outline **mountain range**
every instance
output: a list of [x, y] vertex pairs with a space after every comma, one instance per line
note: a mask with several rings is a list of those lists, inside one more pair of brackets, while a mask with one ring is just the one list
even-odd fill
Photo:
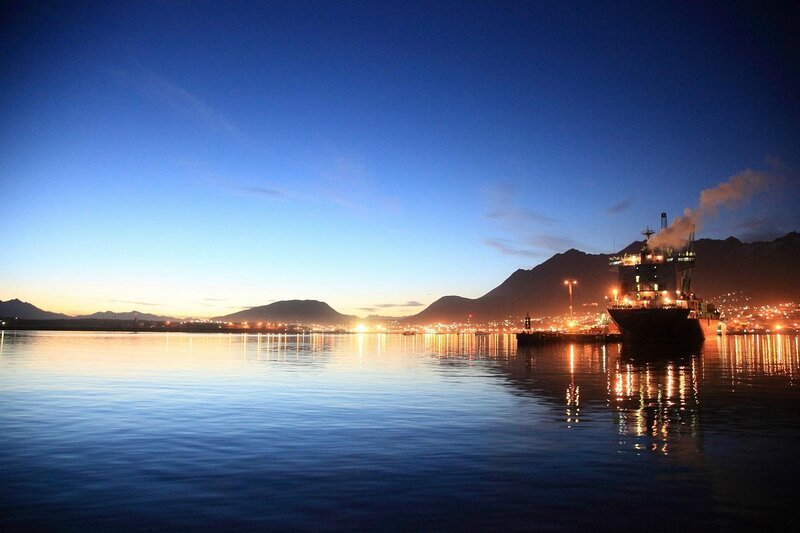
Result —
[[176, 318], [140, 312], [135, 310], [127, 312], [114, 312], [110, 311], [98, 312], [91, 314], [74, 317], [80, 319], [121, 320], [132, 320], [136, 319], [144, 321], [173, 321], [177, 320]]
[[[474, 323], [511, 318], [515, 320], [529, 312], [533, 316], [549, 316], [567, 313], [568, 297], [564, 279], [578, 280], [574, 290], [574, 307], [576, 311], [605, 308], [605, 300], [616, 283], [616, 274], [607, 267], [610, 254], [590, 254], [571, 248], [530, 269], [518, 269], [499, 285], [482, 296], [473, 299], [454, 295], [441, 297], [418, 314], [400, 319], [409, 324], [453, 323], [470, 321]], [[733, 291], [747, 293], [753, 305], [800, 300], [800, 233], [793, 232], [772, 241], [744, 243], [733, 237], [724, 240], [702, 239], [695, 242], [696, 266], [692, 274], [692, 286], [700, 297], [713, 300]], [[344, 325], [354, 323], [359, 317], [339, 313], [324, 302], [313, 300], [287, 300], [256, 307], [214, 318], [218, 320], [236, 322], [268, 322], [290, 324]], [[136, 315], [141, 320], [176, 320], [172, 318], [138, 312], [116, 313], [110, 311], [77, 317], [45, 311], [25, 302], [15, 299], [0, 303], [0, 317], [17, 317], [25, 319], [114, 319], [131, 320]], [[636, 252], [642, 247], [643, 242], [634, 242], [618, 253]]]
[[18, 298], [6, 301], [0, 301], [0, 317], [10, 318], [11, 317], [17, 317], [21, 319], [32, 320], [71, 319], [125, 320], [132, 320], [135, 318], [145, 321], [169, 321], [176, 320], [175, 318], [139, 312], [140, 311], [119, 312], [105, 311], [86, 315], [72, 316], [43, 310], [27, 302], [20, 301]]

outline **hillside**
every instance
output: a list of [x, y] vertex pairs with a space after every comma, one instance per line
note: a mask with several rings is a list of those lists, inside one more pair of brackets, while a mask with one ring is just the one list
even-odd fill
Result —
[[615, 275], [608, 268], [608, 254], [589, 254], [572, 249], [555, 255], [543, 263], [529, 270], [519, 269], [497, 287], [477, 299], [472, 299], [455, 296], [447, 296], [439, 299], [417, 315], [410, 317], [409, 321], [416, 323], [449, 322], [466, 322], [470, 314], [473, 323], [522, 316], [529, 311], [532, 315], [541, 316], [567, 312], [568, 298], [563, 282], [567, 278], [579, 280], [574, 293], [574, 303], [576, 310], [582, 309], [584, 303], [602, 302], [608, 288], [613, 286]]
[[71, 318], [64, 314], [45, 311], [29, 303], [21, 301], [18, 298], [6, 301], [0, 301], [0, 317], [16, 317], [22, 319], [37, 320], [60, 319]]
[[359, 317], [338, 313], [326, 303], [315, 300], [287, 300], [248, 309], [215, 318], [213, 319], [234, 322], [257, 322], [261, 321], [266, 322], [293, 324], [346, 325], [356, 321]]

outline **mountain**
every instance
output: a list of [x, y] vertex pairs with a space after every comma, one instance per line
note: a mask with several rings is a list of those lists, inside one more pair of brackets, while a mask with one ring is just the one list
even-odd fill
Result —
[[752, 299], [752, 304], [773, 303], [800, 300], [800, 233], [793, 232], [769, 242], [744, 243], [732, 237], [725, 240], [701, 239], [694, 244], [697, 253], [696, 266], [692, 278], [692, 285], [699, 295], [711, 297], [720, 296], [733, 291], [746, 291]]
[[479, 298], [472, 299], [455, 296], [446, 296], [436, 301], [423, 311], [408, 320], [414, 323], [455, 322], [481, 322], [523, 316], [528, 312], [535, 316], [542, 316], [564, 313], [568, 310], [568, 294], [563, 282], [567, 279], [577, 279], [579, 284], [574, 288], [574, 305], [577, 313], [583, 309], [583, 303], [593, 302], [604, 306], [604, 296], [613, 285], [615, 276], [608, 268], [608, 254], [588, 254], [575, 249], [571, 249], [566, 252], [557, 254], [531, 270], [519, 269], [497, 287]]
[[18, 298], [6, 301], [0, 301], [0, 317], [16, 317], [22, 319], [34, 320], [55, 319], [61, 319], [72, 318], [67, 315], [45, 311], [29, 303], [21, 301]]
[[76, 319], [87, 319], [120, 320], [132, 320], [136, 319], [144, 321], [175, 321], [175, 318], [139, 312], [134, 310], [127, 312], [111, 312], [113, 311], [98, 312], [88, 315], [77, 316]]
[[[555, 255], [543, 263], [529, 270], [519, 269], [497, 287], [479, 298], [472, 299], [455, 296], [442, 297], [418, 314], [408, 318], [409, 322], [418, 324], [464, 322], [481, 322], [510, 318], [517, 319], [529, 311], [533, 317], [563, 314], [568, 311], [568, 293], [564, 284], [564, 279], [574, 279], [579, 281], [574, 288], [574, 307], [577, 313], [588, 308], [604, 309], [605, 298], [616, 284], [616, 273], [608, 269], [608, 254], [589, 254], [572, 249]], [[692, 275], [692, 286], [701, 297], [714, 298], [735, 291], [746, 291], [754, 304], [800, 300], [800, 234], [793, 232], [783, 237], [767, 242], [744, 243], [732, 237], [724, 240], [702, 239], [695, 242], [696, 266]], [[641, 248], [642, 242], [633, 242], [622, 251], [630, 253]]]
[[289, 300], [276, 302], [263, 306], [255, 307], [212, 319], [217, 320], [236, 322], [267, 322], [291, 324], [345, 325], [357, 321], [358, 317], [339, 313], [332, 308], [327, 303], [314, 300]]

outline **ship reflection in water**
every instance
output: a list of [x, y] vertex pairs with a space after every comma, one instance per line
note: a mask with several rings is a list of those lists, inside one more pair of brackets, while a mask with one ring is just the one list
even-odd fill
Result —
[[800, 471], [794, 459], [800, 430], [800, 350], [797, 336], [721, 337], [691, 349], [639, 347], [630, 345], [552, 345], [518, 348], [512, 335], [229, 335], [0, 332], [0, 469], [4, 477], [0, 500], [0, 528], [194, 528], [199, 526], [289, 529], [478, 529], [673, 528], [714, 529], [778, 527], [793, 501]]
[[[700, 428], [698, 413], [699, 392], [698, 373], [703, 366], [699, 351], [693, 354], [679, 353], [673, 357], [657, 356], [635, 356], [628, 353], [625, 346], [599, 346], [571, 345], [565, 348], [565, 363], [557, 353], [543, 353], [528, 349], [520, 350], [526, 364], [525, 372], [526, 381], [542, 383], [545, 379], [561, 379], [566, 385], [562, 384], [566, 427], [581, 423], [582, 398], [584, 407], [605, 405], [613, 419], [613, 424], [620, 437], [633, 437], [633, 440], [622, 439], [619, 444], [629, 444], [633, 449], [654, 451], [666, 455], [670, 451], [669, 442], [683, 436], [698, 437]], [[559, 368], [560, 363], [568, 368]], [[519, 374], [519, 368], [513, 372]]]

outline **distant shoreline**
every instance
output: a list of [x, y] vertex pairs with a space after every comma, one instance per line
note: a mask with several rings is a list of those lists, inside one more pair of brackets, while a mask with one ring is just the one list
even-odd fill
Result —
[[2, 319], [5, 323], [0, 326], [0, 330], [7, 331], [31, 331], [35, 330], [44, 331], [128, 332], [224, 333], [268, 333], [291, 334], [320, 333], [350, 333], [346, 330], [341, 328], [334, 328], [323, 330], [314, 330], [308, 326], [294, 325], [279, 327], [259, 327], [250, 325], [246, 326], [241, 324], [233, 325], [217, 323], [188, 322], [139, 321], [104, 319], [56, 319], [38, 320], [16, 319]]

